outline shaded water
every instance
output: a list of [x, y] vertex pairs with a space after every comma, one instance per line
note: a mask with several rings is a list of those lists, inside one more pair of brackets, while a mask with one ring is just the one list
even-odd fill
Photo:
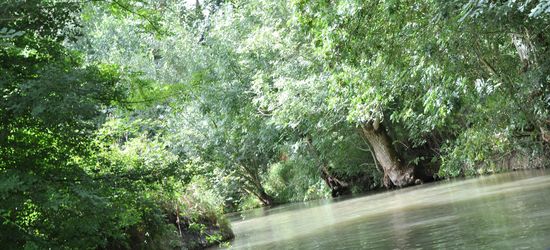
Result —
[[236, 249], [423, 249], [443, 248], [460, 249], [550, 249], [550, 171], [536, 170], [536, 171], [516, 172], [473, 179], [441, 182], [356, 198], [337, 201], [319, 201], [285, 206], [263, 211], [259, 209], [240, 218], [233, 218], [232, 227], [236, 236], [231, 246]]

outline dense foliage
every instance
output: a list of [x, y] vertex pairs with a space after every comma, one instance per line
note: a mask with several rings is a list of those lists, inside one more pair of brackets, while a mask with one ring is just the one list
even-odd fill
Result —
[[[2, 4], [0, 63], [0, 89], [2, 90], [0, 135], [0, 195], [2, 202], [0, 206], [0, 244], [3, 248], [14, 249], [24, 248], [33, 249], [63, 248], [76, 249], [153, 247], [170, 249], [188, 243], [178, 239], [176, 227], [169, 224], [167, 220], [173, 212], [189, 215], [195, 214], [194, 203], [177, 198], [183, 191], [179, 159], [160, 137], [162, 131], [159, 123], [145, 117], [137, 118], [130, 116], [136, 112], [129, 104], [136, 91], [117, 65], [98, 62], [85, 62], [81, 53], [66, 48], [63, 44], [78, 39], [82, 5], [52, 1], [24, 1]], [[200, 224], [206, 217], [216, 223], [216, 215], [203, 212], [193, 218], [182, 217], [186, 222]]]
[[550, 150], [550, 2], [544, 0], [488, 1], [483, 0], [347, 1], [265, 0], [143, 1], [124, 0], [82, 1], [29, 0], [0, 2], [0, 200], [0, 245], [10, 248], [196, 248], [231, 237], [225, 221], [218, 217], [221, 213], [267, 205], [358, 193], [384, 187], [402, 187], [443, 178], [499, 172], [517, 168], [546, 167]]

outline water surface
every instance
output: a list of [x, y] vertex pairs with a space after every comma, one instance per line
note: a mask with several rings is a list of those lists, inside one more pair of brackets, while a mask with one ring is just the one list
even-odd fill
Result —
[[240, 249], [428, 249], [440, 248], [463, 249], [548, 249], [550, 245], [550, 171], [540, 170], [508, 173], [472, 179], [440, 182], [350, 199], [318, 201], [288, 205], [271, 209], [253, 211], [233, 218], [232, 227], [236, 236], [231, 248]]

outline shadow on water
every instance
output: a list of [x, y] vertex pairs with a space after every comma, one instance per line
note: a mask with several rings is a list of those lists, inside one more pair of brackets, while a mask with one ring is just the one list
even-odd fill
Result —
[[234, 249], [381, 249], [426, 249], [441, 248], [464, 249], [533, 249], [547, 249], [550, 245], [550, 172], [543, 170], [532, 170], [469, 179], [445, 181], [358, 197], [345, 197], [338, 199], [297, 203], [260, 210], [250, 211], [246, 214], [234, 216], [232, 225], [237, 238], [231, 243]]

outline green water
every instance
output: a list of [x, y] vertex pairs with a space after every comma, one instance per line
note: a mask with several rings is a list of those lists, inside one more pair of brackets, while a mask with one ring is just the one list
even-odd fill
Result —
[[442, 249], [550, 249], [550, 171], [536, 170], [536, 171], [516, 172], [466, 180], [446, 181], [351, 199], [297, 204], [265, 210], [257, 210], [235, 218], [232, 224], [236, 237], [231, 248], [241, 249]]

